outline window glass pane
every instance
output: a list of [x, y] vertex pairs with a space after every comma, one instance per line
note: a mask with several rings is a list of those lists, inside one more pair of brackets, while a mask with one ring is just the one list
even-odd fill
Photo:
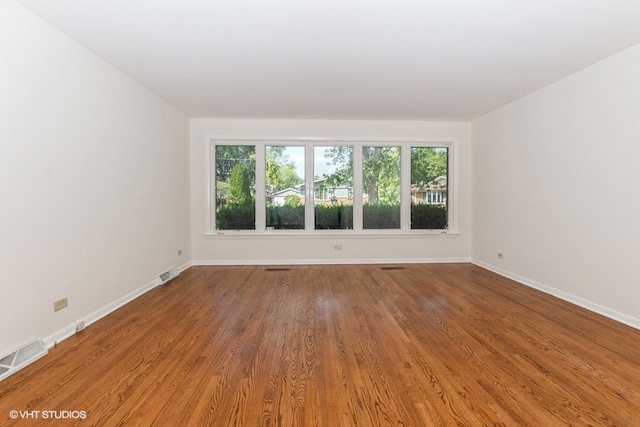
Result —
[[353, 147], [347, 146], [315, 146], [314, 151], [314, 199], [315, 229], [353, 229]]
[[305, 225], [304, 211], [305, 195], [304, 181], [305, 171], [305, 148], [292, 146], [266, 146], [265, 188], [266, 194], [266, 225], [268, 230], [275, 229], [304, 229]]
[[444, 147], [412, 147], [411, 155], [411, 229], [448, 229], [448, 149]]
[[216, 230], [255, 230], [255, 146], [243, 145], [216, 145], [215, 150], [215, 165], [216, 169], [215, 190], [216, 196], [215, 207]]
[[400, 229], [400, 147], [363, 147], [363, 160], [362, 169], [363, 179], [363, 229]]

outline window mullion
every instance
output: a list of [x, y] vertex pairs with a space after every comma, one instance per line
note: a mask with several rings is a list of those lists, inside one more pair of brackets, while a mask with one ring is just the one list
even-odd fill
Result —
[[256, 231], [264, 231], [266, 228], [266, 193], [265, 186], [266, 180], [265, 176], [266, 172], [266, 162], [265, 143], [256, 143], [256, 180], [255, 197], [256, 201], [255, 205]]
[[[457, 228], [457, 209], [456, 211], [458, 196], [457, 180], [455, 178], [455, 173], [458, 160], [457, 152], [457, 145], [453, 144], [447, 144], [448, 151], [447, 180], [447, 214], [448, 216], [447, 221], [449, 230]], [[456, 201], [453, 203], [452, 194]]]
[[406, 231], [410, 230], [411, 226], [411, 146], [405, 145], [401, 147], [401, 159], [400, 166], [401, 170], [400, 185], [400, 226], [401, 230]]
[[207, 190], [208, 196], [207, 213], [208, 223], [207, 225], [209, 232], [216, 232], [216, 187], [215, 189], [216, 182], [215, 144], [212, 140], [209, 145], [209, 152], [207, 169], [208, 171], [208, 177]]
[[363, 161], [362, 144], [354, 144], [353, 149], [353, 227], [355, 231], [363, 231]]
[[313, 231], [315, 228], [315, 215], [314, 208], [315, 204], [314, 195], [314, 153], [313, 144], [307, 143], [305, 146], [305, 231]]

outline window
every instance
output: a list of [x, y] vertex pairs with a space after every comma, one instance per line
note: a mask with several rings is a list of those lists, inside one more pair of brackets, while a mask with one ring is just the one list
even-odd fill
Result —
[[314, 151], [314, 221], [316, 230], [337, 229], [353, 229], [353, 146], [315, 146]]
[[411, 229], [448, 229], [448, 205], [447, 201], [448, 187], [448, 149], [444, 147], [411, 147]]
[[453, 143], [375, 143], [345, 142], [330, 144], [325, 142], [299, 141], [294, 142], [268, 141], [237, 142], [213, 141], [212, 146], [212, 164], [211, 231], [215, 233], [238, 231], [266, 233], [381, 233], [407, 233], [422, 230], [445, 232], [451, 228], [451, 203], [450, 194], [452, 154]]
[[400, 147], [365, 147], [363, 149], [362, 164], [363, 186], [363, 229], [400, 229], [400, 180], [401, 174]]
[[215, 216], [216, 230], [255, 230], [255, 188], [256, 184], [255, 157], [255, 146], [243, 145], [216, 145], [215, 150], [215, 194], [216, 212]]
[[265, 183], [266, 217], [266, 230], [285, 229], [305, 229], [305, 202], [304, 187], [305, 165], [305, 147], [283, 146], [266, 146]]

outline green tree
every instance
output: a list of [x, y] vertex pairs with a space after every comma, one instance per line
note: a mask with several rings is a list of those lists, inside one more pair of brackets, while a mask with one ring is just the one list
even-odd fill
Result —
[[297, 173], [295, 162], [290, 161], [290, 156], [285, 152], [288, 147], [280, 146], [274, 146], [272, 147], [267, 147], [266, 156], [266, 166], [265, 175], [267, 188], [273, 191], [277, 191], [292, 187], [303, 182], [303, 180]]
[[323, 176], [326, 178], [326, 185], [329, 187], [336, 187], [342, 185], [353, 185], [353, 148], [349, 146], [339, 146], [329, 148], [325, 153], [325, 157], [328, 161], [328, 165], [336, 166], [331, 174]]
[[369, 203], [386, 205], [399, 204], [400, 200], [400, 149], [397, 147], [364, 147], [363, 152], [363, 190], [367, 194]]
[[232, 170], [233, 170], [236, 164], [240, 163], [247, 167], [251, 181], [255, 182], [255, 146], [243, 145], [218, 145], [215, 147], [216, 167], [216, 180], [220, 182], [229, 182]]
[[411, 149], [411, 181], [413, 185], [424, 186], [440, 176], [447, 176], [448, 160], [448, 151], [446, 148], [434, 147], [415, 147]]
[[[363, 189], [368, 198], [369, 203], [395, 204], [399, 203], [400, 161], [400, 149], [392, 147], [364, 147], [363, 152]], [[412, 183], [423, 186], [440, 176], [447, 176], [448, 158], [448, 149], [439, 147], [413, 147], [411, 151], [411, 177]], [[352, 182], [353, 170], [353, 161], [352, 148], [347, 146], [331, 147], [324, 155], [331, 165], [338, 166], [332, 174], [326, 176], [328, 185], [339, 185]]]
[[297, 173], [296, 167], [294, 163], [290, 163], [280, 167], [280, 179], [281, 177], [280, 189], [292, 188], [299, 184], [300, 184], [304, 181]]
[[249, 169], [243, 163], [237, 163], [232, 170], [229, 182], [229, 190], [227, 198], [227, 203], [234, 205], [246, 205], [252, 203], [251, 186], [251, 181]]
[[267, 189], [272, 189], [270, 190], [276, 191], [281, 188], [280, 168], [278, 164], [275, 160], [271, 159], [267, 159], [266, 161], [265, 176]]
[[[396, 147], [363, 147], [363, 190], [370, 204], [398, 204], [400, 200], [400, 149]], [[326, 176], [328, 184], [335, 186], [353, 182], [353, 148], [346, 146], [331, 147], [324, 155], [336, 168], [332, 174]]]

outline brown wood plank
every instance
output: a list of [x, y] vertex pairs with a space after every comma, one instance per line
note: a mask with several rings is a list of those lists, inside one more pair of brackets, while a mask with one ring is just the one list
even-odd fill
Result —
[[[407, 264], [401, 269], [386, 269], [373, 265], [294, 266], [268, 271], [263, 267], [193, 267], [167, 285], [156, 288], [52, 349], [49, 355], [0, 383], [0, 425], [57, 425], [350, 426], [404, 425], [409, 426], [587, 426], [640, 426], [640, 335], [639, 331], [468, 264]], [[37, 419], [10, 420], [10, 409], [21, 411], [86, 411], [86, 420]]]

